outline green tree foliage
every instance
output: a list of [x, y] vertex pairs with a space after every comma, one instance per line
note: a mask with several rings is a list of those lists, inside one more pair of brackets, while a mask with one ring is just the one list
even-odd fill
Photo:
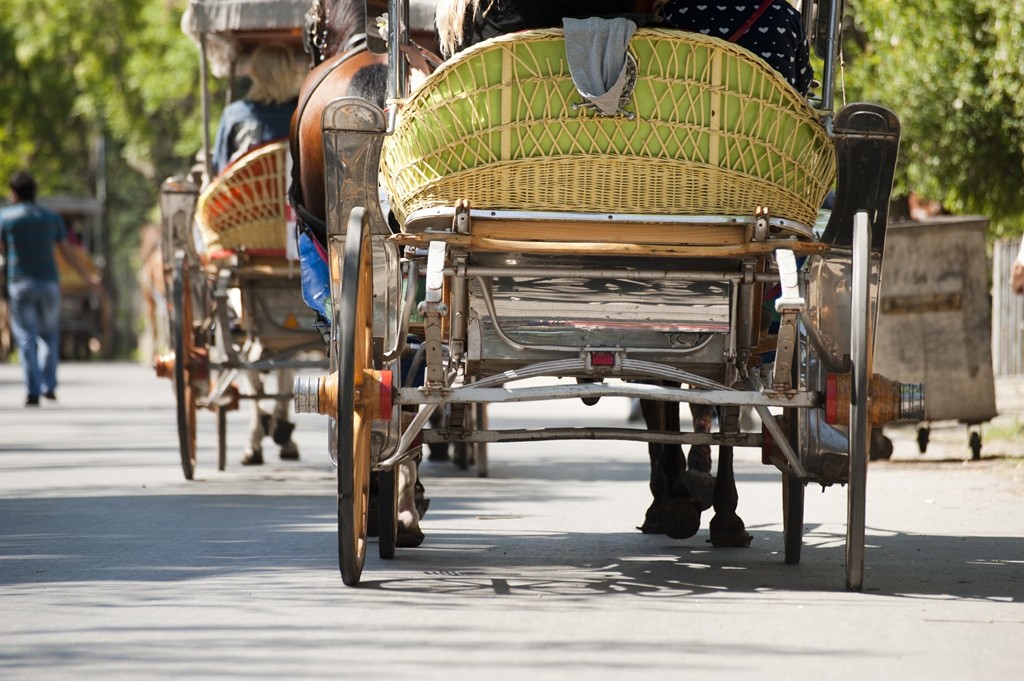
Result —
[[[0, 174], [4, 179], [21, 166], [31, 169], [39, 181], [41, 195], [60, 193], [94, 196], [98, 178], [106, 178], [105, 242], [115, 294], [121, 294], [120, 315], [130, 315], [130, 290], [116, 290], [118, 280], [123, 286], [133, 281], [130, 265], [138, 242], [138, 230], [153, 214], [159, 183], [168, 175], [183, 172], [199, 147], [201, 119], [199, 107], [198, 50], [180, 30], [180, 20], [188, 0], [3, 0], [0, 4]], [[100, 140], [104, 142], [103, 166], [98, 168]], [[130, 346], [131, 339], [125, 338], [122, 347]]]
[[1024, 48], [1024, 0], [851, 0], [858, 40], [846, 41], [848, 99], [875, 101], [892, 108], [901, 118], [903, 133], [896, 193], [912, 192], [940, 200], [951, 210], [989, 215], [995, 234], [1024, 230]]
[[180, 163], [182, 133], [198, 132], [196, 49], [178, 28], [186, 0], [6, 0], [0, 6], [0, 100], [3, 112], [0, 122], [0, 171], [6, 173], [19, 166], [30, 166], [39, 176], [44, 190], [86, 193], [92, 189], [89, 167], [91, 146], [97, 136], [104, 135], [115, 148], [110, 163], [126, 162], [149, 180], [157, 179]]

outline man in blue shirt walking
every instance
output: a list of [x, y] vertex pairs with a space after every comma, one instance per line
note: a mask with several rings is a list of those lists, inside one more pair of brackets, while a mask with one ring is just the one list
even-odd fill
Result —
[[56, 376], [60, 345], [59, 341], [60, 285], [54, 249], [60, 247], [66, 259], [92, 286], [98, 286], [101, 280], [78, 261], [78, 253], [66, 242], [66, 228], [60, 216], [36, 204], [36, 183], [28, 171], [18, 171], [12, 175], [9, 184], [13, 205], [0, 208], [0, 245], [7, 263], [7, 278], [12, 332], [19, 350], [19, 358], [25, 374], [26, 406], [39, 406], [40, 395], [55, 401], [57, 382]]

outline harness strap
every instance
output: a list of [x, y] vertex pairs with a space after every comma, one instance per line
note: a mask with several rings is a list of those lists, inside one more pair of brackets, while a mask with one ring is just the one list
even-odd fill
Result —
[[402, 45], [400, 49], [409, 64], [412, 68], [428, 75], [432, 73], [442, 64], [442, 58], [411, 40], [408, 45]]
[[728, 41], [734, 43], [739, 40], [742, 36], [746, 34], [753, 25], [771, 5], [774, 0], [764, 0], [758, 8], [754, 12], [728, 39]]

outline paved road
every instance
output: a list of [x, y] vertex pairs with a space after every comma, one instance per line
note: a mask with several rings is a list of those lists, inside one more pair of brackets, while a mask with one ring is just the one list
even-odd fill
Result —
[[[997, 679], [1018, 677], [1024, 629], [1024, 472], [1021, 459], [995, 458], [965, 465], [960, 449], [936, 436], [927, 457], [915, 453], [912, 428], [894, 432], [897, 453], [892, 462], [872, 464], [869, 475], [867, 576], [864, 594], [844, 591], [845, 489], [808, 493], [806, 546], [801, 566], [783, 565], [779, 475], [759, 464], [753, 450], [739, 455], [740, 510], [755, 538], [750, 549], [710, 550], [706, 526], [688, 542], [643, 535], [635, 530], [648, 501], [645, 451], [639, 444], [553, 443], [492, 447], [490, 477], [483, 480], [444, 463], [423, 465], [431, 505], [425, 545], [385, 563], [371, 550], [360, 589], [345, 588], [337, 573], [332, 468], [325, 455], [325, 420], [305, 415], [298, 425], [301, 462], [239, 467], [245, 417], [230, 421], [231, 462], [224, 473], [211, 466], [213, 419], [201, 414], [201, 457], [196, 482], [184, 482], [177, 461], [172, 388], [134, 364], [65, 364], [59, 402], [25, 410], [17, 366], [0, 367], [0, 677], [7, 679], [217, 678], [540, 679], [782, 678], [793, 679]], [[492, 422], [520, 427], [568, 417], [580, 424], [625, 421], [626, 403], [606, 399], [598, 405], [512, 406], [492, 411]]]

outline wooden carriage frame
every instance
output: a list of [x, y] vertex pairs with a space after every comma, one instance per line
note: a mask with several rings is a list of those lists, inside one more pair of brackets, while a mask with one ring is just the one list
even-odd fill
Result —
[[[647, 212], [594, 203], [578, 209], [572, 198], [529, 204], [571, 166], [597, 162], [625, 187], [627, 175], [609, 167], [617, 153], [589, 150], [570, 158], [556, 158], [558, 131], [531, 135], [537, 151], [507, 140], [505, 115], [524, 85], [504, 68], [518, 57], [505, 55], [531, 41], [541, 42], [546, 65], [560, 30], [528, 32], [491, 39], [456, 56], [409, 96], [402, 65], [403, 21], [390, 21], [391, 106], [386, 114], [363, 100], [342, 97], [326, 109], [323, 122], [329, 202], [328, 244], [335, 312], [331, 341], [331, 375], [296, 384], [297, 410], [332, 415], [330, 442], [339, 464], [339, 561], [344, 583], [359, 584], [365, 556], [370, 471], [386, 474], [414, 455], [413, 441], [486, 443], [578, 438], [756, 447], [783, 473], [785, 561], [800, 562], [805, 484], [848, 485], [847, 586], [858, 591], [863, 586], [866, 470], [869, 425], [913, 415], [923, 409], [923, 385], [897, 385], [871, 374], [874, 304], [900, 127], [893, 113], [873, 104], [853, 104], [833, 113], [841, 1], [803, 2], [811, 34], [826, 65], [820, 99], [797, 104], [800, 129], [827, 143], [827, 159], [806, 171], [820, 186], [805, 192], [791, 182], [780, 191], [799, 195], [796, 208], [774, 212], [780, 193], [765, 194], [765, 182], [740, 197], [747, 211], [721, 197], [690, 211], [686, 200]], [[487, 430], [465, 417], [472, 404], [618, 396], [723, 406], [722, 432], [714, 434], [608, 429]], [[663, 282], [670, 299], [676, 285], [715, 291], [712, 323], [698, 323], [692, 314], [615, 324], [612, 315], [589, 317], [569, 300], [570, 314], [542, 290], [534, 307], [514, 308], [527, 283], [561, 279]], [[497, 81], [478, 86], [497, 113], [477, 108], [449, 118], [464, 127], [454, 137], [479, 141], [481, 131], [493, 137], [456, 153], [437, 141], [438, 119], [417, 128], [416, 115], [436, 115], [441, 102], [472, 100], [461, 69], [476, 74], [498, 70]], [[764, 63], [718, 40], [639, 30], [633, 40], [674, 41], [729, 54], [725, 61], [769, 81], [776, 77]], [[399, 379], [410, 317], [417, 309], [423, 318], [424, 385], [412, 388]], [[705, 146], [697, 143], [681, 173], [704, 174], [703, 188], [751, 179], [759, 170], [709, 167]], [[758, 320], [764, 288], [778, 284], [779, 332], [767, 336]], [[380, 556], [392, 558], [394, 505], [381, 498]], [[837, 167], [835, 203], [826, 224], [813, 225], [816, 205], [831, 184], [829, 158]], [[378, 178], [383, 176], [402, 230], [394, 234], [378, 202]], [[754, 406], [765, 424], [763, 433], [742, 433], [737, 416], [739, 406]], [[575, 376], [580, 383], [505, 388], [518, 378]], [[600, 131], [618, 124], [572, 108], [576, 117]], [[761, 91], [768, 97], [796, 98], [781, 80]], [[513, 194], [526, 183], [528, 199], [485, 194], [501, 183]], [[729, 84], [699, 79], [689, 85], [729, 95]], [[567, 102], [545, 103], [526, 112], [565, 114]], [[404, 0], [389, 0], [389, 17], [408, 17]], [[447, 412], [442, 428], [426, 427], [435, 408]], [[658, 335], [659, 341], [634, 344], [637, 329]], [[402, 427], [401, 409], [420, 407], [411, 424]], [[771, 370], [758, 370], [756, 358], [774, 352]], [[415, 301], [418, 277], [426, 279], [426, 298]], [[455, 169], [469, 155], [484, 162]], [[679, 389], [635, 381], [687, 384]], [[467, 183], [437, 189], [456, 176]], [[430, 167], [429, 156], [437, 150], [443, 161]], [[766, 183], [785, 185], [793, 172]], [[483, 190], [472, 183], [490, 172]], [[508, 176], [513, 158], [523, 162]]]

